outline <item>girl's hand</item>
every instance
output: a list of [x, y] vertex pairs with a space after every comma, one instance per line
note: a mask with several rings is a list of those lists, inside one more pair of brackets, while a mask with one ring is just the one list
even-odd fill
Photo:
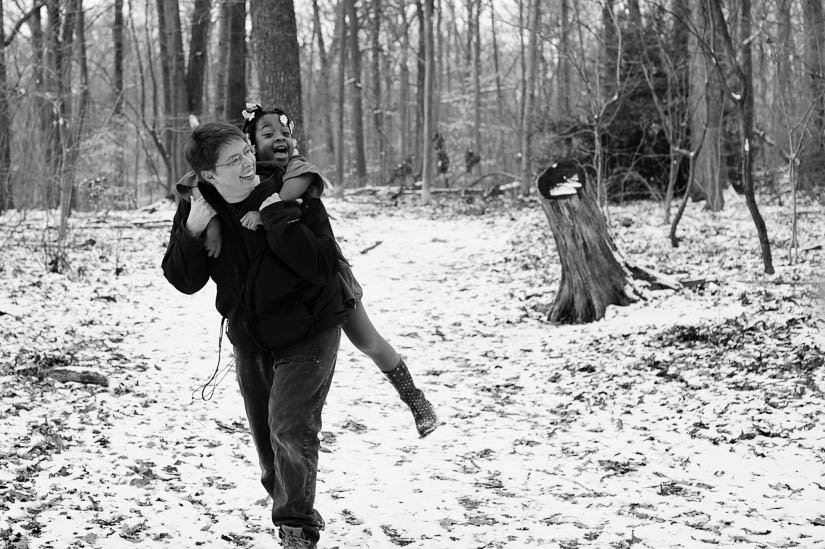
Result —
[[[283, 201], [281, 197], [278, 193], [274, 193], [266, 198], [259, 207], [259, 211], [270, 205]], [[300, 197], [295, 200], [298, 204], [301, 204], [303, 200]]]
[[245, 214], [241, 219], [241, 224], [247, 229], [251, 230], [255, 230], [258, 226], [262, 224], [260, 213], [256, 211], [250, 211]]

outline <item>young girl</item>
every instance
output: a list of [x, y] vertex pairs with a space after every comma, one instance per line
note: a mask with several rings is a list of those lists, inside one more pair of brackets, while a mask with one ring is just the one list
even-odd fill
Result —
[[[318, 169], [297, 153], [293, 136], [294, 124], [284, 112], [278, 109], [265, 111], [258, 105], [248, 103], [243, 115], [245, 122], [243, 128], [255, 150], [257, 162], [257, 171], [262, 177], [276, 169], [284, 170], [282, 187], [279, 192], [281, 200], [318, 199], [324, 190], [324, 180]], [[416, 387], [404, 361], [374, 327], [361, 301], [364, 292], [352, 273], [350, 266], [341, 253], [340, 272], [356, 299], [356, 305], [342, 328], [351, 342], [363, 353], [370, 357], [396, 389], [401, 399], [411, 410], [420, 437], [425, 437], [437, 428], [438, 420], [434, 409], [421, 390]], [[220, 252], [220, 224], [214, 217], [207, 227], [204, 245], [211, 256], [216, 257]], [[256, 210], [244, 215], [241, 222], [248, 229], [255, 230], [260, 223], [260, 215]]]

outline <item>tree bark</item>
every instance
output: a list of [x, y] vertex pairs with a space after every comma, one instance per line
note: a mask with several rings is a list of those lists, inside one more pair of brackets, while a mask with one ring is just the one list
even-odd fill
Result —
[[207, 60], [208, 44], [208, 38], [211, 19], [211, 0], [196, 0], [193, 9], [191, 17], [189, 54], [187, 67], [186, 82], [188, 94], [188, 107], [189, 113], [199, 116], [203, 111], [204, 89], [204, 78]]
[[571, 79], [571, 68], [570, 57], [571, 51], [570, 28], [570, 11], [569, 0], [561, 0], [560, 15], [559, 51], [557, 85], [557, 112], [562, 116], [568, 117], [572, 114], [570, 109]]
[[360, 28], [355, 0], [346, 0], [348, 27], [349, 51], [352, 71], [351, 78], [352, 86], [350, 95], [352, 112], [352, 126], [354, 146], [357, 186], [363, 186], [366, 181], [366, 159], [363, 114], [363, 89], [360, 45], [358, 36]]
[[214, 94], [213, 115], [216, 120], [224, 120], [228, 118], [226, 115], [226, 103], [227, 84], [230, 44], [230, 18], [231, 16], [230, 5], [231, 0], [218, 0], [219, 4], [218, 15], [217, 58], [217, 62], [213, 63], [212, 77], [214, 81]]
[[183, 143], [190, 130], [188, 126], [186, 76], [180, 15], [178, 0], [158, 0], [158, 15], [164, 95], [164, 142], [168, 157], [166, 176], [166, 196], [174, 196], [174, 182], [188, 169], [184, 157]]
[[821, 179], [825, 173], [825, 162], [822, 158], [825, 141], [822, 134], [825, 130], [825, 17], [823, 13], [822, 0], [802, 0], [804, 33], [804, 55], [808, 86], [808, 103], [814, 105], [807, 137], [808, 143], [801, 155], [798, 171], [800, 186], [809, 189], [821, 184]]
[[[701, 36], [691, 33], [689, 50], [691, 60], [689, 108], [693, 115], [691, 122], [692, 150], [702, 149], [694, 164], [697, 171], [694, 179], [695, 199], [705, 199], [707, 208], [712, 211], [721, 211], [724, 206], [721, 175], [721, 154], [723, 138], [723, 113], [725, 100], [719, 73], [714, 69], [712, 60], [703, 44], [708, 44], [710, 48], [715, 50], [718, 41], [705, 6], [705, 2], [694, 2], [692, 6], [692, 25]], [[695, 139], [704, 134], [704, 143], [700, 146]]]
[[246, 99], [246, 57], [247, 53], [246, 30], [245, 24], [246, 20], [246, 5], [244, 0], [227, 0], [229, 13], [228, 29], [229, 39], [226, 80], [224, 98], [224, 119], [235, 121], [240, 125], [242, 123], [241, 114], [245, 107]]
[[297, 35], [297, 27], [293, 0], [250, 0], [250, 12], [252, 23], [252, 37], [255, 48], [255, 57], [262, 105], [266, 108], [277, 107], [282, 108], [295, 123], [295, 137], [300, 142], [304, 132], [299, 49]]
[[408, 63], [410, 47], [409, 34], [409, 26], [405, 10], [401, 9], [401, 32], [403, 33], [401, 43], [399, 78], [399, 140], [398, 144], [399, 158], [400, 163], [406, 161], [410, 153], [409, 141], [410, 129], [410, 112], [409, 108], [410, 98], [410, 72]]
[[528, 18], [528, 40], [524, 97], [523, 116], [521, 123], [521, 191], [523, 195], [527, 196], [533, 179], [532, 172], [532, 159], [533, 103], [536, 77], [537, 55], [537, 41], [539, 13], [539, 0], [530, 0]]
[[423, 170], [423, 154], [422, 143], [424, 142], [423, 131], [424, 107], [425, 83], [426, 62], [425, 61], [425, 46], [424, 9], [422, 0], [415, 0], [416, 10], [416, 15], [418, 23], [418, 45], [416, 53], [416, 85], [417, 89], [416, 100], [416, 114], [415, 127], [414, 150], [416, 170]]
[[338, 66], [338, 76], [337, 89], [338, 93], [337, 102], [337, 131], [336, 164], [336, 178], [338, 186], [338, 192], [342, 194], [347, 185], [344, 176], [345, 155], [344, 138], [344, 120], [346, 69], [347, 48], [346, 45], [347, 29], [346, 16], [346, 4], [347, 0], [339, 0], [338, 26], [338, 45], [339, 49]]
[[433, 7], [433, 0], [424, 0], [425, 53], [425, 72], [424, 105], [423, 138], [422, 148], [423, 152], [422, 167], [422, 183], [421, 202], [427, 205], [430, 201], [430, 191], [434, 171], [433, 160], [433, 148], [430, 137], [434, 134], [433, 121], [434, 67]]
[[[320, 79], [320, 101], [323, 106], [331, 105], [330, 82], [330, 75], [329, 58], [326, 49], [323, 34], [323, 28], [321, 24], [320, 12], [317, 0], [312, 0], [313, 6], [313, 21], [314, 31], [317, 37], [321, 70]], [[322, 130], [325, 140], [325, 146], [329, 157], [335, 159], [335, 136], [332, 118], [331, 109], [327, 108], [322, 108], [322, 119], [324, 126]]]
[[[482, 5], [480, 0], [469, 0], [470, 3], [475, 5], [473, 10], [471, 23], [472, 43], [472, 68], [473, 90], [473, 125], [472, 134], [473, 150], [482, 158], [481, 122], [481, 62], [480, 13]], [[474, 167], [473, 172], [477, 175], [481, 173], [481, 162], [477, 162]]]
[[[11, 134], [8, 97], [7, 92], [7, 76], [5, 58], [5, 34], [4, 25], [0, 25], [0, 62], [0, 212], [14, 207], [12, 189], [10, 179], [10, 172], [11, 154], [10, 150]], [[0, 21], [4, 21], [3, 15], [4, 11], [3, 0], [0, 0]]]
[[73, 199], [76, 149], [82, 124], [82, 113], [78, 113], [78, 120], [73, 120], [72, 97], [72, 54], [79, 18], [83, 15], [80, 0], [66, 0], [65, 12], [62, 23], [61, 42], [55, 58], [60, 69], [57, 73], [59, 95], [57, 99], [57, 110], [60, 115], [60, 121], [57, 126], [61, 147], [60, 168], [58, 172], [60, 181], [60, 219], [58, 231], [58, 254], [62, 256], [68, 228], [68, 220], [71, 214]]
[[115, 0], [114, 5], [114, 20], [112, 29], [113, 37], [113, 74], [112, 81], [113, 97], [113, 113], [117, 115], [122, 114], [123, 90], [124, 76], [123, 72], [124, 48], [123, 0]]
[[[627, 305], [639, 298], [634, 292], [629, 291], [631, 278], [623, 265], [592, 190], [586, 181], [584, 170], [573, 161], [566, 160], [553, 165], [539, 176], [538, 183], [542, 205], [555, 241], [561, 264], [561, 283], [548, 317], [551, 322], [566, 323], [585, 323], [601, 319], [609, 305]], [[557, 198], [548, 198], [549, 190], [568, 180], [578, 180], [582, 186], [574, 195]]]
[[382, 99], [381, 74], [381, 58], [383, 53], [380, 40], [382, 10], [381, 5], [381, 0], [372, 0], [371, 56], [372, 68], [372, 90], [373, 112], [373, 121], [375, 132], [376, 147], [378, 152], [378, 182], [384, 181], [386, 174], [386, 151], [384, 129], [384, 121]]
[[[757, 231], [765, 273], [773, 275], [772, 257], [768, 235], [764, 221], [759, 211], [755, 198], [752, 169], [753, 99], [752, 60], [750, 41], [745, 41], [740, 52], [742, 61], [740, 65], [721, 7], [720, 0], [710, 0], [710, 15], [720, 35], [721, 45], [725, 48], [726, 57], [722, 60], [739, 85], [739, 90], [729, 90], [737, 108], [741, 138], [742, 178], [746, 202]], [[751, 0], [742, 0], [740, 8], [740, 26], [743, 36], [750, 37], [752, 24], [751, 7]], [[724, 82], [725, 81], [722, 67], [718, 65], [716, 71]]]

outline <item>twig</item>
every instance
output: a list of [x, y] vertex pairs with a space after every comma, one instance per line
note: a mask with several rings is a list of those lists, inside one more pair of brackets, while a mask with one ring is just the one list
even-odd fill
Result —
[[360, 254], [363, 255], [382, 244], [382, 241], [376, 241], [375, 243], [360, 251]]

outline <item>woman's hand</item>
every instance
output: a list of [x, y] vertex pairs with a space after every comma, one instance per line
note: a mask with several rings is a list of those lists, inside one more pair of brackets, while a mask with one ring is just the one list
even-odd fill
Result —
[[191, 207], [186, 224], [186, 228], [193, 236], [198, 237], [202, 234], [211, 218], [216, 215], [215, 210], [201, 197], [193, 197], [191, 201]]

